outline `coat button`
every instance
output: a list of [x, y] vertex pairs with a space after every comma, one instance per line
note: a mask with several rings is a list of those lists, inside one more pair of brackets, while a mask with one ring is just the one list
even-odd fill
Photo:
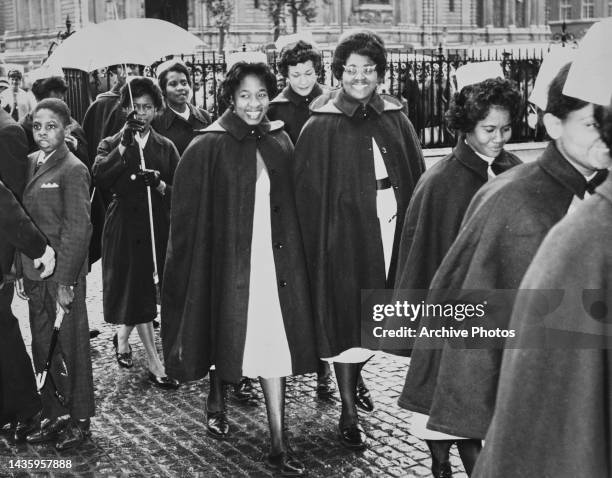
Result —
[[273, 205], [272, 211], [276, 213], [280, 212], [280, 206], [276, 205], [274, 207]]
[[274, 247], [278, 249], [282, 249], [284, 246], [284, 244], [283, 243], [279, 241], [274, 244]]
[[287, 286], [287, 282], [284, 280], [280, 280], [279, 283], [280, 287], [284, 288], [285, 287]]
[[271, 168], [269, 169], [269, 173], [273, 175], [276, 174], [277, 171], [275, 170], [277, 169]]
[[399, 189], [399, 186], [397, 185], [393, 185], [393, 189]]

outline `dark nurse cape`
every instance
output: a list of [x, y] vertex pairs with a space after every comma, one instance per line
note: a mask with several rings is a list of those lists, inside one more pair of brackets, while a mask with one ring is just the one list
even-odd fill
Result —
[[[612, 178], [608, 178], [593, 195], [555, 226], [546, 237], [525, 276], [520, 288], [538, 290], [557, 289], [568, 299], [559, 306], [555, 302], [546, 317], [547, 329], [539, 328], [543, 302], [534, 300], [518, 301], [509, 326], [517, 330], [517, 341], [504, 353], [494, 416], [486, 439], [486, 443], [473, 474], [474, 478], [561, 477], [612, 477], [612, 288]], [[604, 313], [597, 319], [597, 308]], [[600, 306], [592, 308], [598, 301]]]
[[280, 303], [292, 361], [293, 373], [298, 374], [316, 371], [317, 363], [309, 289], [291, 175], [293, 146], [281, 122], [263, 122], [257, 126], [249, 126], [229, 109], [219, 120], [206, 128], [201, 136], [194, 139], [181, 158], [175, 174], [169, 239], [162, 295], [162, 339], [167, 374], [182, 380], [192, 380], [204, 377], [212, 364], [224, 381], [237, 382], [242, 375], [242, 364], [246, 334], [256, 176], [256, 150], [260, 152], [270, 177], [271, 232]]

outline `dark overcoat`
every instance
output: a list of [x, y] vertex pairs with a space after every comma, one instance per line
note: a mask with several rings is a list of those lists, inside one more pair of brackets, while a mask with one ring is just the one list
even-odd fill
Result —
[[[552, 228], [540, 247], [521, 284], [521, 289], [540, 290], [559, 290], [565, 297], [545, 313], [546, 327], [542, 329], [542, 302], [532, 295], [525, 301], [518, 300], [509, 326], [517, 330], [517, 342], [504, 352], [495, 411], [486, 439], [486, 443], [472, 476], [479, 478], [551, 477], [562, 478], [612, 476], [611, 450], [612, 408], [611, 396], [612, 338], [610, 331], [610, 311], [612, 307], [612, 249], [610, 245], [612, 234], [612, 178], [608, 179], [595, 193]], [[589, 292], [596, 292], [599, 303], [607, 313], [603, 321], [590, 314], [593, 302], [587, 298]], [[589, 345], [571, 346], [586, 337]], [[526, 432], [538, 442], [526, 439]]]
[[322, 94], [323, 90], [319, 84], [315, 84], [310, 94], [306, 96], [302, 96], [298, 94], [288, 85], [270, 102], [270, 106], [267, 115], [270, 120], [278, 120], [283, 121], [285, 130], [289, 135], [293, 143], [296, 144], [302, 128], [310, 116], [310, 106], [313, 100]]
[[[399, 251], [395, 289], [428, 289], [438, 267], [457, 236], [466, 210], [474, 195], [488, 180], [487, 163], [476, 154], [464, 141], [460, 141], [451, 153], [427, 170], [419, 179], [405, 216]], [[513, 154], [503, 150], [490, 166], [493, 172], [497, 175], [523, 162]]]
[[[82, 126], [85, 133], [85, 137], [88, 148], [88, 157], [91, 161], [90, 165], [90, 169], [94, 162], [97, 154], [97, 149], [101, 140], [107, 136], [111, 136], [119, 130], [115, 130], [105, 136], [104, 132], [110, 130], [107, 125], [109, 118], [119, 102], [119, 97], [120, 85], [116, 84], [111, 90], [98, 95], [95, 100], [88, 108], [83, 119]], [[104, 197], [99, 189], [96, 188], [92, 200], [91, 214], [93, 229], [92, 239], [90, 244], [89, 259], [91, 265], [101, 257], [101, 242], [103, 226], [105, 219], [106, 209], [110, 201], [110, 196]], [[95, 182], [95, 178], [92, 178], [94, 187], [96, 186]]]
[[[102, 239], [103, 299], [105, 321], [110, 323], [133, 325], [153, 320], [157, 314], [156, 300], [153, 278], [152, 250], [146, 187], [141, 179], [135, 176], [140, 167], [140, 158], [136, 142], [128, 147], [122, 157], [118, 149], [121, 137], [119, 133], [101, 141], [93, 170], [94, 177], [98, 188], [112, 193], [112, 200], [107, 210]], [[179, 159], [176, 149], [170, 140], [158, 134], [151, 128], [149, 138], [144, 149], [146, 168], [160, 171], [161, 178], [167, 185], [164, 196], [155, 188], [151, 188], [157, 263], [160, 281], [162, 281], [169, 226], [169, 215], [174, 172]]]
[[197, 134], [196, 130], [199, 130], [208, 126], [211, 122], [210, 116], [204, 109], [198, 108], [188, 103], [187, 106], [190, 112], [189, 119], [187, 120], [177, 114], [167, 106], [158, 117], [156, 117], [152, 123], [152, 127], [160, 134], [171, 140], [177, 148], [179, 155], [182, 155], [184, 151], [191, 141]]
[[[18, 321], [11, 309], [14, 288], [12, 283], [4, 282], [4, 274], [10, 270], [16, 248], [33, 259], [42, 256], [47, 242], [45, 237], [34, 224], [13, 193], [0, 179], [0, 252], [0, 424], [7, 421], [24, 420], [40, 410], [41, 404], [40, 397], [37, 392], [31, 362], [26, 350], [20, 330]], [[16, 128], [20, 127], [10, 118]], [[5, 139], [0, 130], [0, 139]]]
[[[399, 101], [390, 96], [374, 94], [366, 107], [340, 90], [317, 97], [312, 106], [312, 115], [302, 130], [296, 146], [295, 158], [295, 176], [297, 207], [304, 238], [308, 268], [313, 292], [314, 311], [320, 357], [330, 357], [350, 348], [361, 346], [361, 290], [392, 288], [403, 220], [413, 189], [424, 169], [423, 157], [416, 134]], [[391, 262], [387, 279], [379, 220], [377, 214], [377, 194], [372, 145], [373, 136], [381, 152], [397, 200], [397, 221]]]
[[176, 171], [171, 217], [171, 227], [162, 297], [162, 335], [166, 372], [182, 380], [193, 380], [205, 376], [213, 363], [222, 380], [237, 382], [242, 375], [242, 365], [248, 316], [251, 244], [252, 237], [256, 179], [256, 150], [260, 152], [270, 177], [271, 234], [281, 309], [295, 375], [316, 371], [317, 360], [308, 283], [301, 236], [296, 214], [292, 177], [292, 145], [280, 122], [262, 122], [258, 127], [249, 126], [229, 109], [187, 148]]
[[[565, 214], [574, 196], [584, 197], [586, 179], [561, 156], [555, 144], [551, 142], [537, 161], [518, 166], [489, 182], [478, 191], [467, 210], [460, 232], [441, 264], [432, 281], [428, 300], [434, 303], [442, 303], [447, 300], [446, 291], [471, 290], [517, 289], [527, 268], [546, 234]], [[430, 339], [417, 337], [404, 389], [398, 403], [405, 408], [430, 415], [428, 427], [438, 431], [471, 438], [484, 438], [493, 413], [501, 359], [501, 349], [454, 349], [446, 343], [442, 349], [426, 349], [418, 345]], [[496, 326], [507, 328], [511, 310], [496, 316]], [[420, 324], [431, 328], [436, 318], [423, 318]]]

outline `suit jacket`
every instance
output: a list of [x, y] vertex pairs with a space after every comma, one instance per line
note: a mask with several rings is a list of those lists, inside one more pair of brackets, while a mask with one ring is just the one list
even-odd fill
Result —
[[10, 189], [0, 180], [0, 220], [0, 252], [2, 259], [0, 263], [0, 283], [1, 285], [3, 275], [10, 270], [14, 249], [17, 248], [30, 258], [37, 258], [43, 255], [46, 244], [46, 240], [44, 236], [38, 229], [24, 210]]
[[[86, 166], [69, 151], [66, 145], [62, 144], [34, 174], [34, 171], [39, 153], [32, 153], [29, 157], [27, 181], [23, 196], [24, 206], [57, 253], [57, 265], [54, 273], [49, 279], [64, 285], [71, 285], [87, 273], [87, 257], [92, 227], [90, 220], [90, 176]], [[32, 280], [40, 280], [40, 275], [33, 266], [32, 260], [22, 254], [23, 275]]]

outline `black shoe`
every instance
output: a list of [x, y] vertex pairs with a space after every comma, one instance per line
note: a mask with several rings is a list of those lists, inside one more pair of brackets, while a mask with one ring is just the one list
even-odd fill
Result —
[[77, 447], [82, 444], [85, 440], [91, 436], [90, 425], [90, 419], [84, 420], [71, 420], [65, 428], [59, 433], [55, 448], [60, 451], [61, 451]]
[[229, 434], [229, 423], [227, 419], [226, 411], [224, 410], [216, 412], [211, 412], [207, 410], [206, 412], [207, 424], [207, 430], [210, 436], [214, 437], [212, 438], [222, 439], [226, 438]]
[[340, 443], [344, 446], [352, 450], [362, 450], [366, 448], [365, 438], [365, 434], [362, 428], [359, 424], [354, 424], [346, 426], [339, 425], [338, 431]]
[[372, 412], [374, 409], [374, 405], [369, 391], [365, 385], [361, 380], [357, 385], [356, 396], [356, 403], [357, 407], [367, 412]]
[[151, 372], [149, 372], [148, 377], [149, 381], [156, 386], [160, 388], [165, 389], [175, 390], [179, 388], [179, 384], [178, 380], [171, 378], [167, 376], [157, 376]]
[[89, 332], [89, 338], [92, 339], [93, 339], [97, 337], [100, 335], [100, 330], [96, 329], [90, 329]]
[[442, 463], [432, 463], [432, 474], [434, 478], [452, 478], [453, 474], [452, 473], [452, 468], [450, 462], [447, 461]]
[[51, 420], [49, 419], [44, 419], [40, 424], [40, 428], [26, 436], [26, 441], [29, 443], [40, 443], [56, 439], [61, 431], [67, 426], [70, 420], [69, 415], [64, 415]]
[[330, 374], [326, 375], [318, 376], [317, 381], [316, 393], [318, 398], [324, 400], [333, 397], [336, 388], [333, 380]]
[[39, 429], [41, 424], [41, 410], [34, 414], [34, 415], [27, 419], [22, 421], [18, 421], [15, 427], [14, 435], [14, 439], [16, 442], [25, 441], [27, 436]]
[[265, 462], [273, 469], [282, 476], [303, 476], [305, 473], [305, 468], [302, 462], [295, 457], [290, 450], [288, 450], [277, 455], [268, 455]]
[[124, 368], [132, 368], [134, 364], [133, 365], [132, 351], [131, 347], [128, 343], [129, 352], [125, 353], [118, 353], [118, 338], [117, 333], [115, 333], [112, 340], [114, 345], [117, 363]]
[[259, 404], [258, 399], [259, 397], [254, 388], [251, 379], [246, 377], [242, 377], [238, 384], [234, 386], [232, 391], [230, 395], [232, 399], [236, 402], [241, 405], [258, 406]]

